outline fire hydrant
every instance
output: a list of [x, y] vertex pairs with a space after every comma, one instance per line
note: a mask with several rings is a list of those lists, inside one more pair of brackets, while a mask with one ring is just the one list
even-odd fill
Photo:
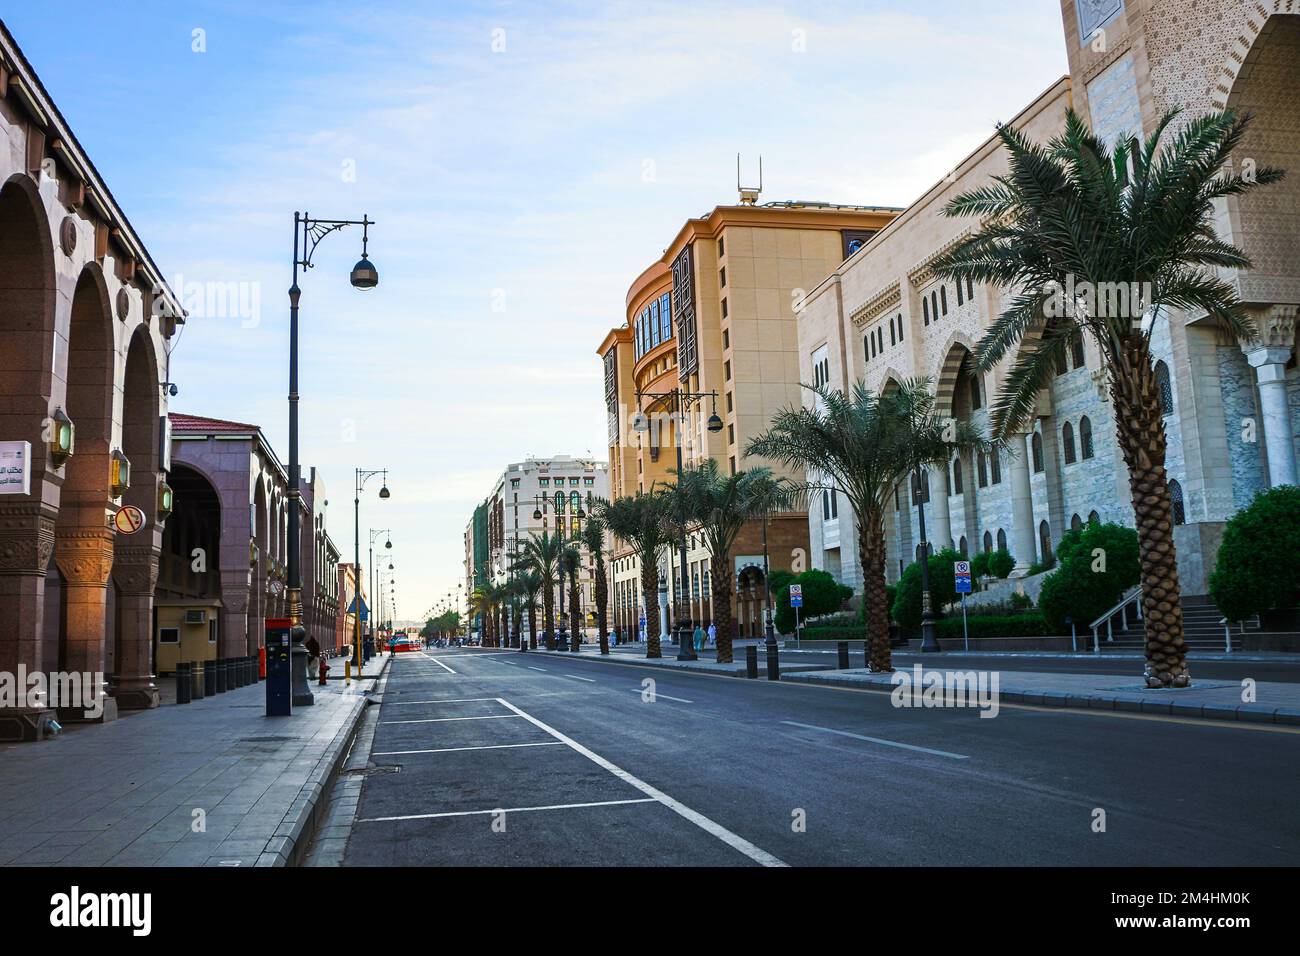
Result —
[[329, 670], [329, 666], [323, 654], [321, 655], [319, 669], [319, 686], [326, 686], [327, 680], [327, 675]]

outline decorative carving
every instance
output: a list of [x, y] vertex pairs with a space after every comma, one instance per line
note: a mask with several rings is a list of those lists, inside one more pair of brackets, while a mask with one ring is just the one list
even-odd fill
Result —
[[896, 280], [877, 292], [862, 305], [852, 313], [851, 320], [860, 329], [873, 320], [896, 305], [901, 301], [901, 288], [900, 281]]
[[125, 322], [129, 316], [130, 308], [130, 297], [125, 287], [119, 287], [116, 297], [116, 310], [119, 320]]
[[160, 549], [147, 545], [125, 546], [118, 543], [112, 569], [112, 577], [123, 594], [142, 595], [151, 595], [155, 589], [159, 573]]
[[40, 513], [37, 506], [8, 506], [0, 509], [0, 572], [43, 574], [47, 568], [54, 549], [54, 520], [52, 516]]
[[67, 582], [74, 584], [97, 586], [107, 586], [114, 559], [113, 533], [106, 528], [79, 528], [68, 530], [57, 529], [55, 535], [54, 561]]
[[76, 248], [78, 236], [75, 216], [68, 215], [64, 217], [60, 225], [59, 236], [60, 248], [65, 256], [71, 257]]

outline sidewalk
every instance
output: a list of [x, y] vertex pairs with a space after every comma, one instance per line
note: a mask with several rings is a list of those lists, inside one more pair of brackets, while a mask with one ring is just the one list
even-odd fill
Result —
[[[1139, 676], [1004, 671], [999, 673], [999, 696], [1000, 701], [1077, 709], [1104, 709], [1231, 721], [1236, 720], [1284, 724], [1300, 724], [1300, 683], [1260, 682], [1255, 685], [1255, 702], [1242, 703], [1242, 684], [1234, 681], [1194, 679], [1192, 688], [1174, 690], [1145, 689]], [[863, 689], [893, 690], [892, 674], [877, 674], [860, 668], [782, 675], [782, 680]], [[926, 671], [971, 671], [970, 666], [944, 667], [941, 660], [930, 658], [924, 666]], [[895, 671], [913, 676], [913, 666], [903, 665]]]
[[[733, 648], [733, 656], [736, 660], [731, 664], [720, 664], [703, 656], [713, 652], [714, 648], [706, 648], [697, 661], [677, 661], [677, 647], [666, 641], [661, 646], [662, 658], [645, 658], [645, 644], [633, 644], [611, 647], [609, 655], [600, 655], [598, 643], [583, 644], [576, 655], [570, 651], [548, 651], [539, 646], [538, 651], [528, 651], [550, 658], [578, 657], [599, 659], [607, 663], [640, 665], [727, 675], [741, 678], [746, 677], [745, 644], [737, 643]], [[781, 663], [781, 674], [825, 670], [831, 664]], [[760, 644], [759, 661], [759, 675], [765, 677], [765, 657]], [[492, 649], [519, 653], [517, 649]]]
[[390, 659], [385, 654], [372, 660], [361, 682], [329, 681], [325, 688], [312, 683], [315, 705], [296, 708], [290, 717], [266, 718], [264, 682], [182, 705], [170, 704], [149, 711], [125, 712], [118, 720], [100, 725], [75, 725], [50, 741], [0, 746], [0, 865], [147, 866], [279, 866], [297, 862], [309, 839], [321, 797], [343, 759], [376, 678]]

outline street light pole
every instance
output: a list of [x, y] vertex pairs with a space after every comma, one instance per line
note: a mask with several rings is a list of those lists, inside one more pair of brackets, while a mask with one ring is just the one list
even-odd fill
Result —
[[922, 594], [922, 652], [939, 652], [941, 649], [937, 641], [930, 586], [928, 566], [929, 548], [926, 536], [924, 506], [926, 485], [922, 481], [922, 472], [919, 466], [915, 474], [915, 485], [914, 489], [918, 512], [918, 526], [921, 554], [920, 558]]
[[[356, 611], [354, 623], [354, 636], [352, 661], [357, 667], [359, 676], [362, 664], [361, 599], [361, 585], [364, 579], [360, 571], [360, 497], [365, 484], [370, 478], [379, 475], [383, 476], [379, 497], [384, 500], [391, 496], [386, 484], [386, 469], [368, 471], [358, 468], [355, 472], [354, 516], [354, 535], [355, 567], [357, 583], [357, 596], [355, 602]], [[375, 600], [373, 592], [370, 599]]]
[[762, 523], [762, 539], [764, 555], [764, 574], [766, 595], [765, 608], [765, 645], [769, 650], [776, 646], [772, 608], [772, 589], [770, 583], [770, 567], [767, 530], [768, 524], [768, 511], [764, 509]]

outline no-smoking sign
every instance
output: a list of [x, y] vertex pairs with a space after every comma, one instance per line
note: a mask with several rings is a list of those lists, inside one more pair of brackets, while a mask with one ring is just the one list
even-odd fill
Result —
[[117, 532], [126, 535], [134, 534], [144, 527], [146, 519], [141, 509], [135, 506], [128, 505], [121, 508], [114, 517], [114, 526]]

